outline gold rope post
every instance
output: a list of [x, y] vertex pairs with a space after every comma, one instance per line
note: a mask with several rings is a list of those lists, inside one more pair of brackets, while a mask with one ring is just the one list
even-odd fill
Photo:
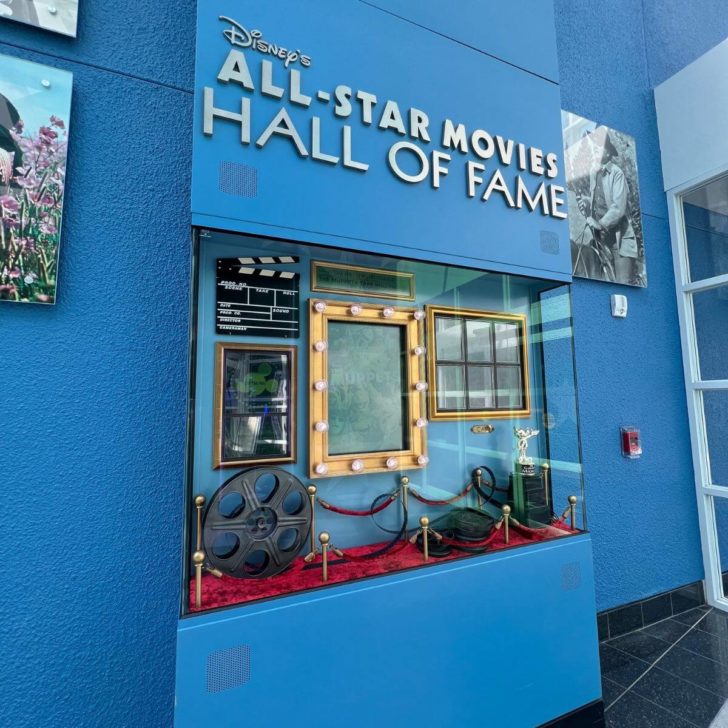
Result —
[[510, 534], [509, 531], [511, 508], [509, 505], [505, 504], [502, 507], [502, 512], [504, 520], [504, 539], [506, 544], [509, 544], [509, 538]]
[[201, 549], [194, 552], [192, 557], [195, 568], [195, 606], [199, 609], [202, 605], [202, 571], [205, 558], [205, 554]]
[[424, 561], [427, 562], [429, 561], [429, 547], [428, 540], [429, 522], [429, 518], [423, 515], [419, 520], [420, 526], [422, 531], [423, 545], [423, 551]]
[[315, 485], [312, 484], [307, 487], [307, 492], [309, 496], [311, 508], [312, 518], [310, 530], [310, 552], [304, 557], [304, 561], [308, 563], [314, 560], [319, 551], [316, 542], [315, 528], [316, 528], [315, 510], [317, 489]]
[[322, 562], [322, 582], [328, 582], [328, 555], [330, 536], [327, 532], [321, 532], [319, 535], [319, 540], [321, 544]]

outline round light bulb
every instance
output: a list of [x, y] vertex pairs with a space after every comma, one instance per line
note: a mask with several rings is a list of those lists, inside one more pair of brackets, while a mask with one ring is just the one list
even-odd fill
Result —
[[429, 458], [425, 455], [420, 455], [417, 457], [417, 461], [418, 465], [423, 466], [427, 465], [429, 462]]
[[362, 306], [356, 304], [354, 304], [350, 306], [349, 311], [351, 315], [357, 316], [361, 314], [363, 309], [362, 310]]
[[385, 307], [382, 311], [382, 316], [385, 318], [390, 318], [394, 316], [394, 309], [391, 307]]
[[322, 313], [326, 310], [327, 307], [325, 302], [321, 301], [317, 301], [314, 305], [315, 312]]
[[424, 346], [418, 345], [412, 349], [412, 354], [416, 356], [421, 356], [425, 354], [426, 350]]
[[386, 461], [386, 467], [391, 470], [397, 468], [398, 464], [398, 459], [394, 457], [389, 457]]
[[322, 433], [326, 432], [329, 430], [329, 426], [327, 422], [325, 421], [319, 421], [315, 423], [314, 428], [317, 432]]
[[415, 424], [416, 428], [422, 428], [427, 427], [429, 421], [425, 418], [421, 418], [421, 417], [416, 419]]
[[314, 384], [314, 388], [315, 390], [320, 392], [325, 391], [328, 387], [326, 380], [317, 380]]
[[427, 390], [428, 386], [426, 382], [422, 381], [418, 381], [415, 385], [415, 390], [419, 392], [422, 392]]
[[415, 320], [420, 321], [424, 319], [425, 317], [425, 312], [422, 310], [418, 310], [414, 311], [413, 316]]
[[327, 341], [323, 340], [319, 340], [314, 343], [314, 347], [315, 351], [320, 352], [318, 353], [325, 351], [328, 347]]
[[325, 463], [320, 463], [316, 465], [315, 470], [316, 474], [320, 475], [324, 475], [328, 473], [329, 468], [328, 467]]
[[358, 459], [355, 460], [351, 462], [351, 470], [355, 472], [361, 472], [364, 468], [364, 464], [362, 460]]

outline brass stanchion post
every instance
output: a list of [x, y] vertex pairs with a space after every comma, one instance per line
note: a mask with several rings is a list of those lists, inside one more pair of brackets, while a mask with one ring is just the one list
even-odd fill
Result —
[[205, 558], [205, 554], [201, 549], [194, 552], [192, 557], [195, 568], [195, 606], [199, 609], [202, 605], [202, 571]]
[[196, 552], [202, 550], [202, 511], [206, 501], [205, 496], [200, 494], [195, 497], [194, 502], [196, 508], [197, 514]]
[[319, 535], [319, 540], [321, 544], [322, 562], [322, 582], [328, 582], [328, 554], [330, 535], [326, 532], [321, 532]]
[[[409, 479], [406, 475], [401, 477], [400, 481], [402, 492], [403, 516], [406, 522], [408, 515], [409, 504], [408, 500], [409, 490]], [[407, 539], [407, 523], [405, 522], [403, 537], [406, 542]]]
[[504, 520], [503, 522], [504, 526], [504, 539], [506, 544], [509, 544], [509, 531], [511, 508], [509, 505], [506, 504], [502, 506], [502, 512]]
[[319, 550], [316, 544], [316, 538], [315, 531], [316, 525], [315, 510], [317, 487], [312, 484], [307, 487], [307, 492], [309, 496], [311, 508], [312, 518], [310, 530], [310, 552], [304, 557], [304, 561], [308, 563], [314, 560]]
[[429, 561], [429, 546], [428, 542], [429, 520], [428, 516], [422, 516], [419, 520], [422, 532], [423, 544], [423, 554], [425, 562]]
[[572, 531], [576, 530], [575, 526], [576, 522], [576, 509], [577, 497], [573, 495], [568, 497], [570, 515], [571, 527]]

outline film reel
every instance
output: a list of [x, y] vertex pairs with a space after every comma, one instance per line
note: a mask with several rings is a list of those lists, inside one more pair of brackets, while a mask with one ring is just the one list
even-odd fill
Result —
[[203, 539], [208, 561], [224, 573], [237, 578], [265, 578], [280, 573], [293, 561], [307, 537], [311, 528], [312, 512], [310, 501], [305, 486], [294, 476], [283, 469], [260, 467], [242, 471], [225, 482], [211, 498], [203, 522]]

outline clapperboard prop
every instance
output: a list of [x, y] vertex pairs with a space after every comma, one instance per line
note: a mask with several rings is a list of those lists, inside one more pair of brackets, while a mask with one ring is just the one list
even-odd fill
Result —
[[299, 334], [299, 273], [254, 267], [260, 265], [294, 264], [300, 259], [296, 256], [265, 256], [259, 257], [227, 258], [217, 260], [216, 290], [217, 294], [216, 319], [216, 332], [222, 335], [297, 338]]

